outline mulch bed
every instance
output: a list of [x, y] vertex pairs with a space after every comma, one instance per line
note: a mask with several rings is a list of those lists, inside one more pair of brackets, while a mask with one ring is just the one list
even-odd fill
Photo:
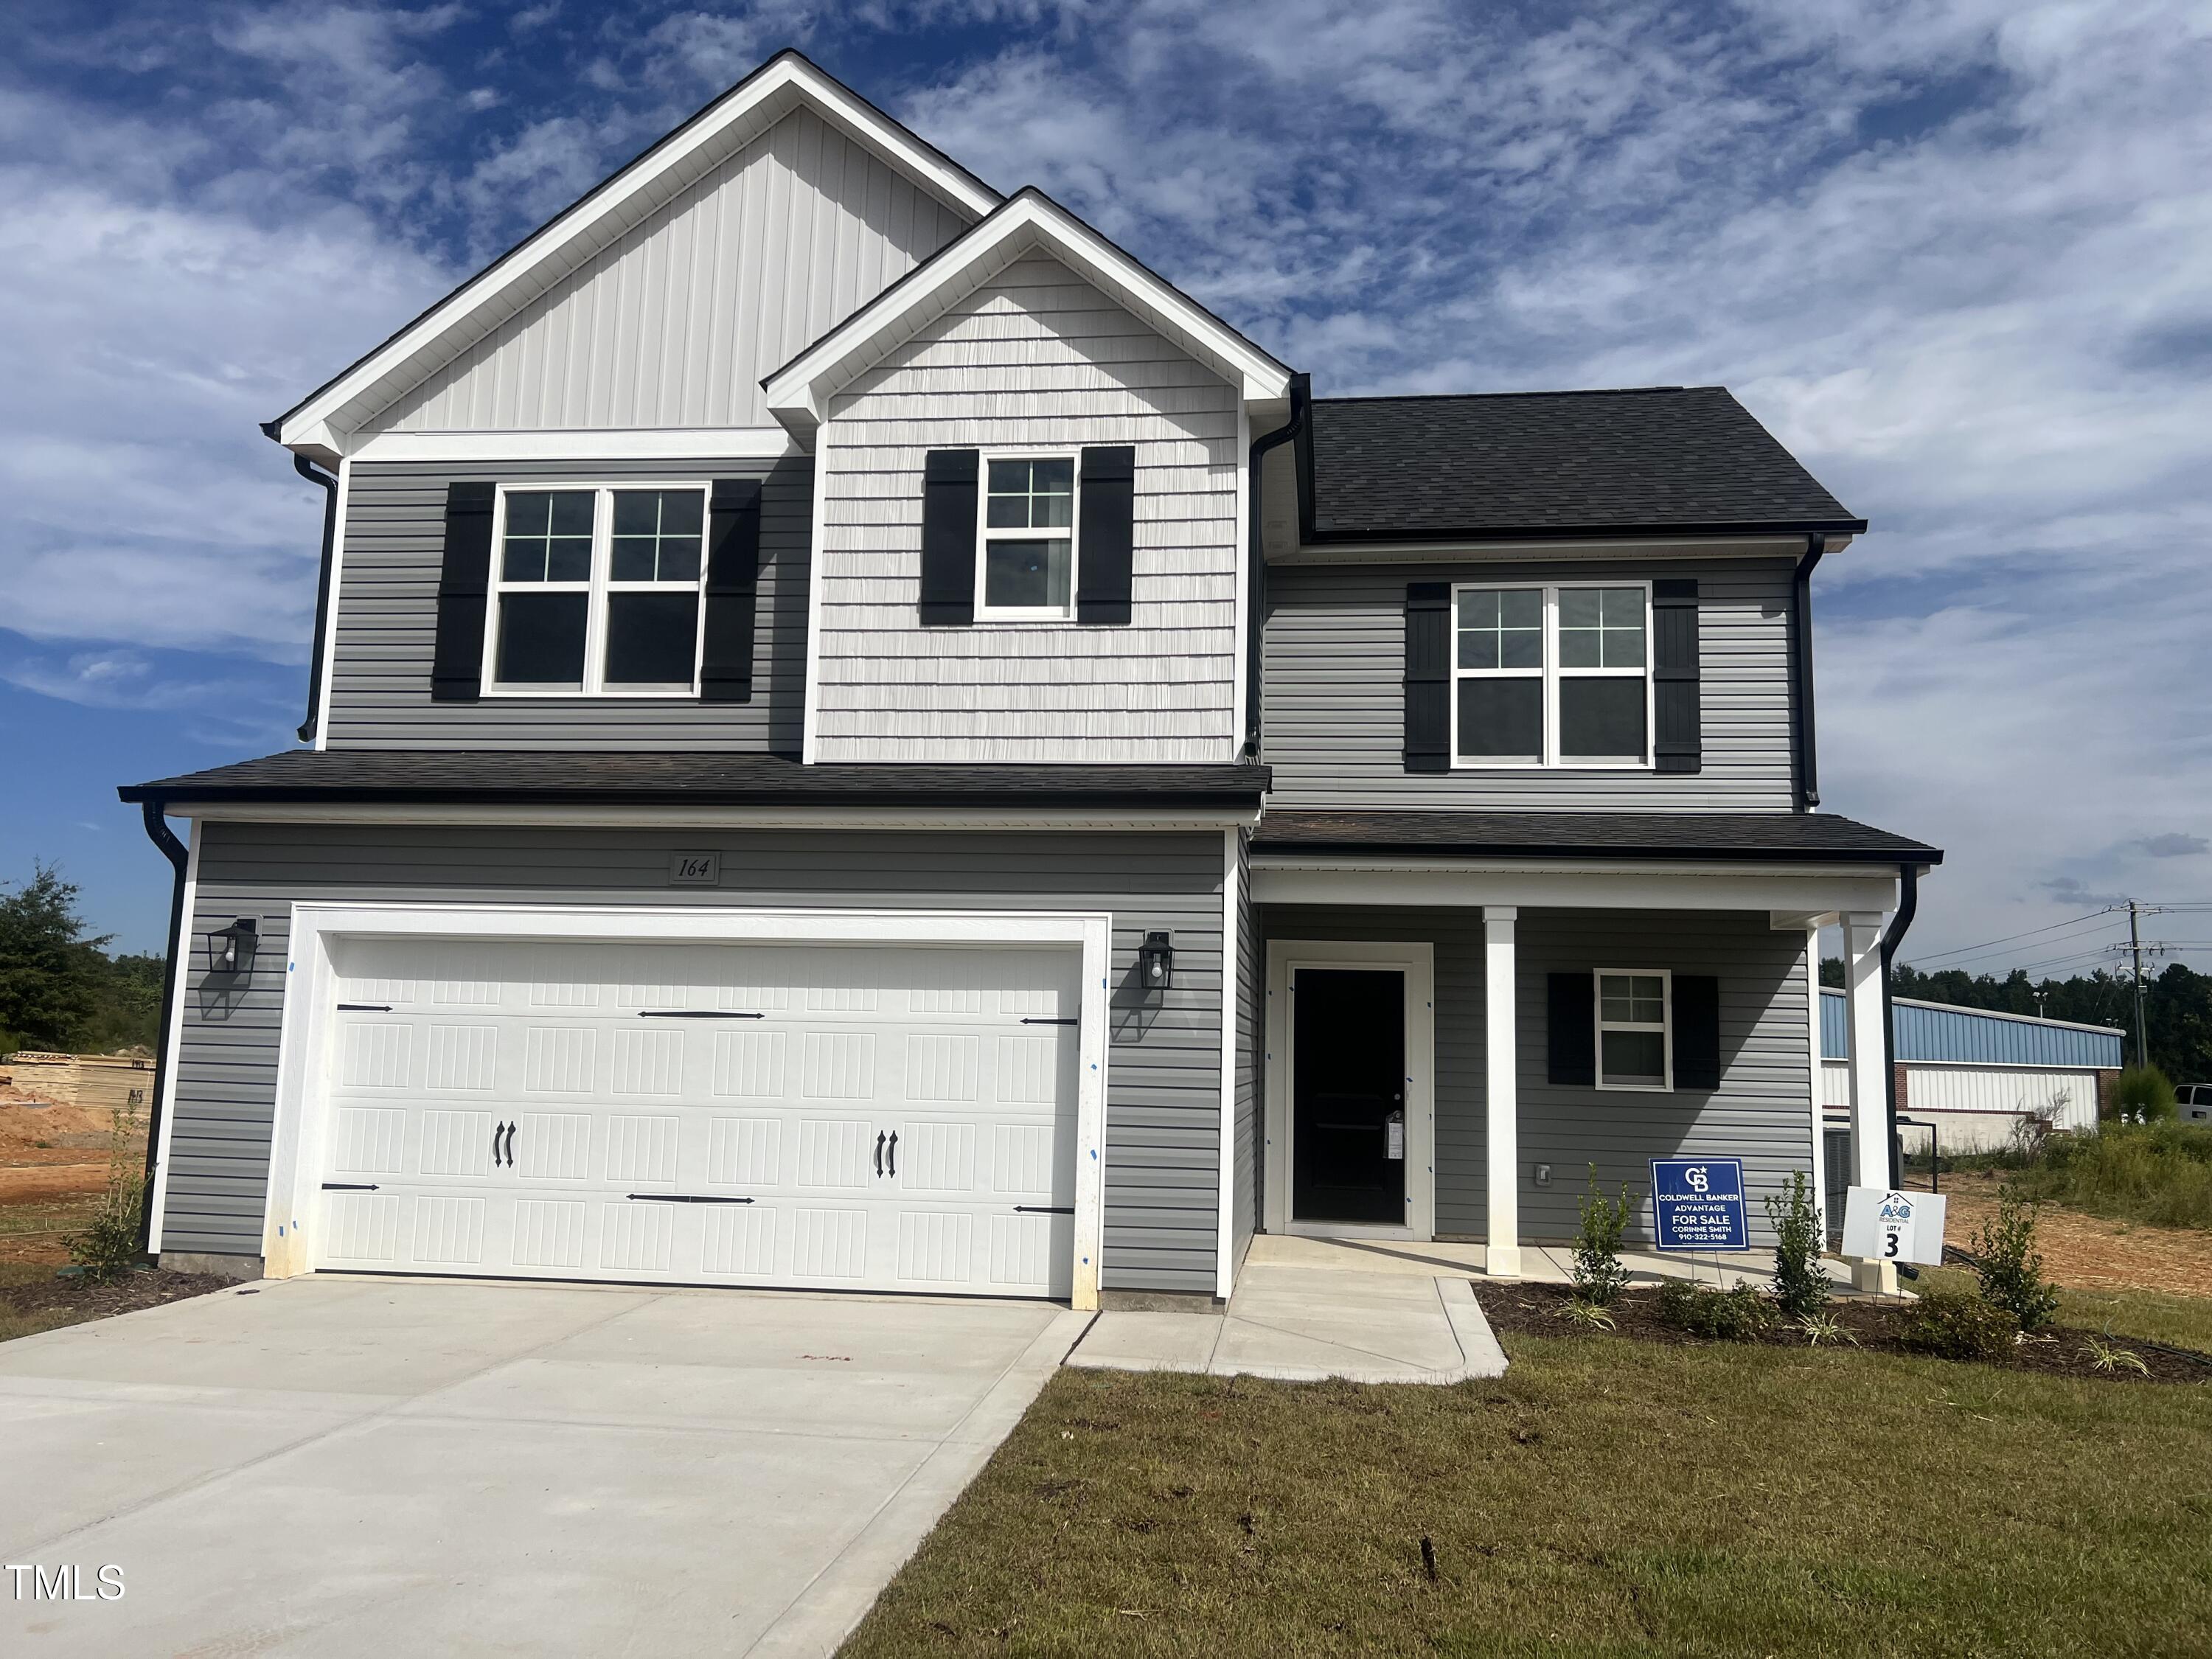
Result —
[[228, 1288], [234, 1282], [221, 1276], [150, 1269], [135, 1272], [116, 1282], [100, 1285], [81, 1276], [46, 1279], [0, 1288], [0, 1299], [21, 1315], [55, 1309], [69, 1310], [80, 1322], [155, 1306]]
[[[1695, 1346], [1728, 1346], [1680, 1330], [1659, 1319], [1655, 1291], [1640, 1287], [1627, 1291], [1607, 1310], [1616, 1324], [1612, 1331], [1586, 1329], [1560, 1314], [1573, 1297], [1570, 1287], [1540, 1283], [1503, 1286], [1475, 1285], [1477, 1298], [1493, 1330], [1510, 1352], [1510, 1337], [1526, 1335], [1601, 1341], [1627, 1340]], [[2144, 1382], [2212, 1384], [2212, 1355], [2197, 1360], [2140, 1340], [2067, 1327], [2053, 1327], [2016, 1346], [2008, 1369], [2090, 1380]], [[1898, 1338], [1901, 1304], [1839, 1298], [1830, 1303], [1830, 1314], [1865, 1351], [1911, 1354]], [[2092, 1335], [2137, 1355], [2149, 1370], [2148, 1377], [2128, 1370], [2100, 1372], [2081, 1351]], [[1804, 1335], [1784, 1323], [1753, 1340], [1769, 1346], [1804, 1348]]]

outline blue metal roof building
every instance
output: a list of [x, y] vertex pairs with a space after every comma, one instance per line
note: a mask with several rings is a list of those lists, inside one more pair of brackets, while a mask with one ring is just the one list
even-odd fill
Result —
[[[1894, 1058], [1900, 1062], [1979, 1064], [2055, 1068], [2116, 1069], [2123, 1066], [2123, 1030], [1904, 999], [1893, 1001]], [[1822, 988], [1821, 1040], [1824, 1059], [1848, 1059], [1848, 1019], [1844, 992]]]

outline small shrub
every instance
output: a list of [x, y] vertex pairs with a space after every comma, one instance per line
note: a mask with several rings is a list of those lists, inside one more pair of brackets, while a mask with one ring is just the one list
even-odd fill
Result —
[[1589, 1167], [1589, 1189], [1579, 1206], [1580, 1223], [1574, 1248], [1571, 1273], [1578, 1300], [1601, 1309], [1610, 1305], [1627, 1285], [1629, 1274], [1619, 1257], [1620, 1245], [1633, 1211], [1625, 1183], [1617, 1200], [1609, 1200], [1602, 1194], [1593, 1163]]
[[1555, 1316], [1564, 1318], [1579, 1328], [1586, 1330], [1611, 1330], [1616, 1328], [1615, 1321], [1605, 1307], [1578, 1296], [1555, 1310]]
[[1824, 1341], [1830, 1343], [1844, 1342], [1857, 1346], [1857, 1338], [1832, 1316], [1823, 1313], [1801, 1317], [1795, 1322], [1796, 1328], [1806, 1337], [1808, 1346], [1816, 1346]]
[[1793, 1171], [1786, 1194], [1768, 1194], [1764, 1203], [1776, 1235], [1775, 1279], [1771, 1294], [1781, 1314], [1801, 1322], [1820, 1315], [1829, 1301], [1830, 1282], [1820, 1264], [1826, 1239], [1820, 1215], [1811, 1199], [1809, 1185], [1803, 1172]]
[[2156, 1066], [2137, 1065], [2124, 1068], [2117, 1082], [2118, 1111], [2123, 1121], [2141, 1124], [2172, 1120], [2178, 1115], [2178, 1099], [2173, 1084]]
[[2059, 1304], [2057, 1288], [2041, 1278], [2043, 1259], [2034, 1247], [2036, 1206], [2008, 1185], [2000, 1190], [1996, 1214], [1972, 1235], [1971, 1247], [1978, 1261], [1976, 1270], [1984, 1299], [2011, 1314], [2023, 1332], [2035, 1331], [2053, 1322]]
[[74, 1263], [83, 1269], [84, 1276], [96, 1282], [111, 1282], [133, 1272], [140, 1259], [138, 1239], [146, 1190], [143, 1171], [133, 1157], [132, 1134], [136, 1114], [119, 1111], [113, 1114], [111, 1133], [108, 1184], [98, 1206], [82, 1230], [64, 1238]]
[[1671, 1279], [1662, 1285], [1656, 1308], [1662, 1321], [1690, 1334], [1717, 1340], [1744, 1341], [1757, 1340], [1772, 1328], [1778, 1316], [1772, 1300], [1741, 1279], [1727, 1291]]
[[1932, 1290], [1923, 1294], [1905, 1313], [1900, 1322], [1899, 1340], [1909, 1350], [1952, 1360], [2001, 1363], [2011, 1356], [2020, 1336], [2020, 1323], [2010, 1312], [1972, 1292]]

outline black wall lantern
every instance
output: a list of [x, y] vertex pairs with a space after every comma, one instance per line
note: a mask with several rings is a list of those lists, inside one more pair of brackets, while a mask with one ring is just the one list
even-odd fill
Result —
[[207, 936], [210, 970], [226, 974], [243, 972], [250, 969], [258, 947], [258, 921], [252, 918], [238, 918], [228, 926], [210, 932]]
[[1171, 986], [1173, 951], [1170, 934], [1165, 931], [1147, 933], [1139, 954], [1139, 958], [1142, 983], [1146, 990], [1164, 990]]

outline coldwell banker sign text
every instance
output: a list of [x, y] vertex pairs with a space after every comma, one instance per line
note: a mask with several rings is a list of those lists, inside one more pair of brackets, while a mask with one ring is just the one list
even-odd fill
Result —
[[1706, 1159], [1653, 1159], [1650, 1164], [1657, 1249], [1663, 1251], [1693, 1252], [1744, 1251], [1748, 1248], [1742, 1163], [1731, 1158]]

